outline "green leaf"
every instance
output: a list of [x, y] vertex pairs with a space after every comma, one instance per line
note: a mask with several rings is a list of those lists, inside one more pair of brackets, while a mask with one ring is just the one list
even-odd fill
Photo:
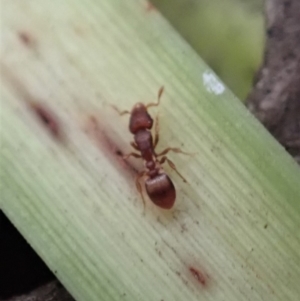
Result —
[[[6, 12], [3, 16], [1, 73], [2, 81], [1, 114], [1, 208], [33, 247], [77, 300], [281, 300], [296, 300], [300, 293], [300, 239], [299, 235], [300, 207], [299, 168], [293, 160], [252, 116], [186, 43], [155, 10], [149, 10], [145, 1], [112, 0], [108, 1], [32, 1], [27, 2], [7, 1], [3, 5]], [[155, 100], [158, 89], [163, 85], [165, 89], [159, 108], [150, 110], [153, 116], [159, 113], [160, 123], [160, 139], [158, 151], [170, 146], [179, 147], [188, 152], [197, 152], [196, 156], [170, 155], [177, 168], [188, 181], [187, 185], [166, 165], [165, 169], [176, 185], [177, 199], [173, 210], [162, 210], [146, 199], [145, 215], [141, 197], [135, 188], [136, 170], [142, 170], [142, 162], [132, 159], [126, 164], [118, 154], [131, 152], [129, 142], [133, 139], [128, 130], [128, 116], [120, 117], [109, 105], [129, 110], [138, 100], [147, 103]]]

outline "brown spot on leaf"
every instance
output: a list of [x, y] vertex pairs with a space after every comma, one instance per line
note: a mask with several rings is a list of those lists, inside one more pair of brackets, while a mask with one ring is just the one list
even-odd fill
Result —
[[151, 1], [147, 1], [146, 7], [146, 11], [148, 12], [155, 11], [157, 10], [153, 3]]
[[[112, 160], [115, 164], [117, 162], [124, 168], [128, 169], [131, 173], [136, 175], [139, 171], [128, 161], [123, 159], [123, 153], [118, 147], [114, 140], [108, 136], [108, 135], [104, 129], [104, 127], [101, 123], [94, 115], [90, 115], [88, 124], [89, 123], [87, 131], [90, 135], [91, 134], [97, 144], [101, 150], [104, 150], [107, 155], [107, 158]], [[118, 160], [116, 162], [116, 155]]]
[[36, 46], [36, 41], [33, 36], [28, 33], [29, 32], [23, 31], [19, 31], [18, 34], [19, 39], [24, 46], [32, 48]]
[[120, 157], [123, 157], [123, 155], [122, 151], [121, 151], [117, 149], [115, 152], [116, 155]]
[[197, 281], [199, 283], [204, 286], [206, 286], [207, 282], [206, 276], [199, 270], [193, 267], [190, 267], [189, 270], [192, 275]]
[[73, 28], [76, 35], [80, 37], [84, 37], [86, 35], [86, 31], [84, 27], [80, 25], [75, 25], [77, 26], [73, 26], [75, 27]]
[[31, 102], [33, 103], [30, 103], [30, 107], [34, 112], [37, 117], [42, 124], [50, 133], [53, 137], [60, 140], [62, 137], [61, 125], [60, 124], [57, 117], [52, 111], [43, 104], [35, 102]]

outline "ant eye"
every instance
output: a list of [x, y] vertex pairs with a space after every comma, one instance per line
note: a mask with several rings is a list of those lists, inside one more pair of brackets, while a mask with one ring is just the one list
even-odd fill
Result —
[[148, 125], [148, 129], [151, 129], [153, 125], [153, 123], [152, 118], [150, 121], [149, 119]]

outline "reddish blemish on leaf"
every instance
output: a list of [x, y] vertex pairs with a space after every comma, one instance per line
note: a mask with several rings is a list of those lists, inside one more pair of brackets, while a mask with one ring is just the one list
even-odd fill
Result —
[[206, 281], [206, 276], [200, 271], [192, 267], [190, 267], [189, 270], [193, 276], [198, 282], [199, 283], [204, 286], [206, 285], [207, 279]]
[[59, 123], [57, 118], [51, 110], [43, 105], [44, 104], [34, 102], [30, 104], [31, 109], [32, 109], [37, 117], [44, 126], [51, 134], [54, 138], [59, 139], [61, 138], [61, 128], [60, 123]]
[[123, 154], [120, 150], [116, 150], [115, 153], [117, 156], [122, 157], [123, 157]]
[[74, 26], [74, 31], [76, 35], [81, 37], [85, 36], [86, 32], [86, 30], [84, 29], [85, 28], [79, 25], [75, 25], [77, 26]]
[[[91, 115], [88, 121], [87, 132], [91, 134], [101, 150], [104, 150], [107, 155], [107, 158], [112, 160], [114, 163], [119, 162], [123, 168], [129, 169], [129, 171], [133, 174], [137, 174], [138, 170], [131, 164], [126, 160], [123, 159], [123, 152], [118, 148], [116, 144], [106, 133], [103, 126], [95, 116]], [[118, 159], [116, 162], [116, 155]]]
[[35, 46], [36, 42], [34, 38], [27, 32], [23, 31], [19, 31], [21, 32], [18, 32], [18, 36], [20, 40], [22, 43], [23, 44], [28, 47], [32, 47]]
[[152, 2], [148, 1], [147, 2], [146, 7], [146, 11], [149, 12], [157, 10], [156, 9], [156, 8], [153, 4]]

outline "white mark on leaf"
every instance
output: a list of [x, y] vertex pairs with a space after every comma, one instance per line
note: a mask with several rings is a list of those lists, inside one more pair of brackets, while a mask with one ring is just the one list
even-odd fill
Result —
[[222, 94], [225, 90], [225, 87], [212, 72], [208, 71], [207, 71], [203, 73], [203, 82], [208, 92], [218, 95]]

